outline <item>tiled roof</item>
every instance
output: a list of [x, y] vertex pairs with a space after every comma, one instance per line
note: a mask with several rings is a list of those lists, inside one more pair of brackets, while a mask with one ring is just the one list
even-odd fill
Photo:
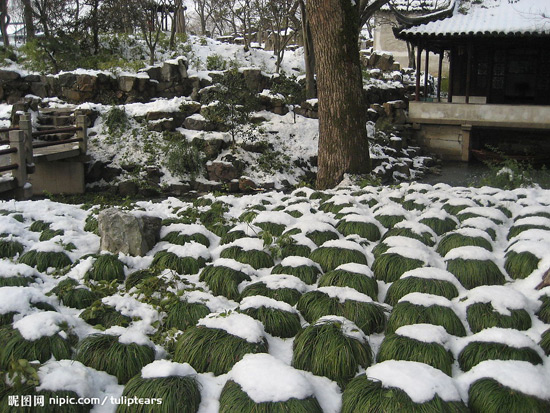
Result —
[[400, 32], [400, 37], [431, 36], [458, 36], [481, 35], [525, 35], [529, 34], [542, 35], [550, 35], [550, 0], [456, 0], [452, 16], [441, 20], [434, 21], [405, 29]]
[[[428, 12], [432, 11], [436, 9], [440, 9], [447, 6], [451, 0], [394, 0], [391, 1], [394, 8], [401, 12]], [[381, 8], [384, 10], [388, 11], [391, 9], [388, 3]]]

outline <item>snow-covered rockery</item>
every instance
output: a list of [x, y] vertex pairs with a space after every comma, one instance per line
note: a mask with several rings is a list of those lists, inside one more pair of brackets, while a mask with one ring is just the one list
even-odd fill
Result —
[[[68, 397], [84, 398], [93, 412], [135, 411], [136, 404], [150, 404], [159, 412], [187, 411], [198, 412], [273, 410], [342, 413], [362, 411], [550, 411], [550, 356], [550, 287], [537, 288], [550, 265], [550, 191], [532, 188], [504, 191], [486, 187], [480, 189], [412, 184], [390, 187], [344, 187], [323, 193], [302, 187], [289, 194], [274, 192], [240, 196], [203, 196], [191, 202], [170, 198], [160, 202], [137, 202], [129, 208], [162, 218], [161, 241], [142, 257], [101, 252], [96, 222], [101, 206], [86, 208], [47, 201], [2, 202], [0, 208], [0, 368], [26, 381], [23, 394], [45, 396], [46, 403]], [[0, 381], [0, 411], [22, 394], [14, 378]], [[21, 360], [16, 371], [11, 360]]]

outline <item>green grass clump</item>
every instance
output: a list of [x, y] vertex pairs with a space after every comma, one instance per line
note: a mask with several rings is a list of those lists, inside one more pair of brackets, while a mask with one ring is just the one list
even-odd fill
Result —
[[316, 230], [309, 232], [308, 232], [304, 235], [311, 240], [318, 246], [322, 245], [325, 241], [335, 240], [339, 239], [339, 236], [335, 229], [334, 231], [328, 230], [323, 231]]
[[287, 274], [292, 275], [298, 278], [307, 284], [314, 284], [317, 280], [321, 272], [317, 266], [312, 265], [286, 266], [278, 264], [271, 269], [271, 274]]
[[357, 373], [359, 367], [368, 368], [373, 362], [373, 355], [367, 340], [360, 340], [347, 334], [342, 329], [342, 323], [338, 320], [329, 319], [302, 329], [297, 335], [293, 343], [293, 349], [292, 366], [298, 369], [309, 371], [316, 375], [325, 376], [335, 381], [341, 386], [345, 386]]
[[201, 401], [200, 387], [195, 376], [171, 376], [145, 379], [138, 375], [130, 379], [124, 388], [122, 396], [131, 399], [135, 397], [139, 399], [158, 399], [162, 400], [162, 404], [131, 404], [133, 405], [123, 404], [119, 405], [117, 409], [117, 413], [152, 413], [197, 412]]
[[300, 319], [297, 313], [283, 310], [281, 309], [261, 306], [256, 308], [251, 307], [240, 311], [243, 313], [261, 322], [264, 326], [266, 332], [274, 336], [284, 338], [289, 338], [293, 337], [297, 334], [301, 327]]
[[0, 277], [0, 287], [17, 286], [26, 286], [35, 280], [33, 278], [17, 275], [18, 276], [6, 277]]
[[337, 227], [336, 227], [339, 232], [345, 236], [355, 234], [372, 242], [380, 240], [381, 236], [380, 230], [376, 224], [368, 222], [363, 222], [347, 221], [344, 219], [338, 223]]
[[412, 401], [410, 397], [401, 389], [383, 386], [382, 382], [375, 379], [371, 380], [364, 374], [358, 376], [348, 383], [343, 394], [343, 400], [341, 413], [374, 412], [397, 412], [434, 413], [468, 413], [469, 411], [465, 405], [460, 401], [444, 401], [437, 395], [432, 399], [424, 403], [418, 404]]
[[393, 282], [397, 280], [406, 272], [414, 269], [423, 267], [425, 263], [421, 260], [405, 257], [404, 257], [396, 253], [383, 253], [376, 258], [372, 266], [375, 278], [382, 281], [389, 282]]
[[7, 369], [11, 360], [25, 359], [28, 360], [37, 360], [43, 363], [47, 361], [53, 356], [56, 360], [66, 359], [70, 359], [72, 354], [71, 347], [68, 341], [57, 334], [50, 336], [44, 336], [32, 341], [27, 340], [21, 335], [17, 329], [14, 329], [5, 344], [0, 350], [0, 367]]
[[510, 309], [510, 315], [503, 315], [494, 309], [491, 303], [478, 302], [468, 306], [466, 311], [468, 323], [472, 332], [476, 333], [484, 329], [493, 327], [510, 328], [524, 331], [532, 327], [532, 322], [528, 312], [523, 309]]
[[391, 284], [386, 293], [385, 302], [394, 307], [401, 298], [410, 293], [416, 292], [442, 296], [450, 300], [460, 295], [455, 285], [449, 281], [411, 276], [409, 277], [400, 278]]
[[243, 231], [241, 230], [233, 230], [235, 231], [230, 231], [223, 235], [220, 240], [220, 245], [222, 245], [236, 241], [238, 239], [244, 238], [249, 236]]
[[62, 269], [72, 264], [71, 260], [64, 252], [42, 251], [30, 250], [19, 257], [19, 262], [36, 268], [38, 271], [43, 272], [49, 268]]
[[267, 268], [272, 267], [274, 264], [273, 258], [265, 251], [261, 250], [245, 250], [238, 246], [232, 246], [221, 251], [220, 256], [222, 258], [230, 258], [242, 263], [251, 265], [254, 269]]
[[75, 359], [88, 366], [98, 370], [104, 371], [117, 377], [118, 381], [122, 384], [126, 383], [134, 376], [139, 373], [144, 366], [154, 361], [155, 357], [155, 351], [151, 347], [134, 343], [128, 344], [120, 343], [117, 336], [105, 334], [92, 334], [81, 341], [78, 346]]
[[206, 283], [212, 292], [216, 295], [222, 295], [232, 300], [238, 301], [240, 296], [238, 285], [244, 281], [250, 281], [250, 277], [243, 272], [221, 265], [217, 266], [209, 265], [202, 270], [200, 274], [199, 280]]
[[245, 287], [241, 293], [241, 298], [250, 297], [250, 296], [259, 295], [271, 298], [276, 300], [285, 302], [291, 305], [296, 305], [302, 294], [301, 292], [293, 288], [282, 287], [278, 288], [269, 288], [267, 284], [261, 281], [252, 283]]
[[116, 280], [120, 282], [124, 281], [125, 277], [124, 269], [124, 265], [118, 258], [118, 256], [111, 254], [100, 254], [93, 264], [90, 270], [86, 273], [85, 278], [86, 280], [103, 281], [111, 281]]
[[179, 245], [183, 245], [193, 241], [201, 244], [207, 247], [211, 246], [208, 238], [204, 234], [198, 233], [192, 234], [190, 235], [186, 234], [182, 234], [176, 231], [167, 234], [162, 240], [174, 244]]
[[550, 355], [550, 329], [547, 329], [546, 331], [542, 333], [540, 342], [539, 343], [540, 347], [542, 348], [544, 352], [547, 356]]
[[443, 257], [451, 250], [455, 248], [467, 246], [474, 246], [481, 247], [489, 251], [493, 250], [491, 243], [486, 239], [482, 237], [472, 237], [468, 236], [458, 233], [452, 233], [443, 237], [440, 241], [437, 247], [437, 253]]
[[404, 227], [398, 227], [396, 228], [392, 228], [385, 232], [382, 238], [382, 241], [390, 237], [397, 236], [401, 236], [415, 239], [430, 247], [435, 246], [435, 240], [433, 235], [429, 232], [422, 232], [419, 234], [413, 231], [412, 229]]
[[128, 275], [125, 281], [125, 289], [128, 291], [137, 286], [144, 280], [148, 278], [157, 277], [157, 272], [153, 270], [148, 269], [141, 270], [135, 271]]
[[51, 224], [43, 221], [42, 220], [38, 220], [32, 222], [29, 228], [30, 231], [35, 232], [41, 232], [49, 228]]
[[395, 305], [390, 315], [386, 328], [386, 334], [395, 332], [398, 328], [406, 325], [419, 324], [430, 324], [442, 326], [449, 334], [462, 337], [466, 335], [466, 330], [460, 319], [451, 308], [443, 306], [437, 305], [426, 306], [414, 304], [406, 301], [401, 301]]
[[301, 400], [293, 398], [284, 401], [272, 402], [266, 402], [256, 403], [242, 390], [241, 386], [232, 380], [228, 380], [222, 390], [220, 397], [220, 404], [219, 413], [241, 413], [245, 412], [264, 413], [285, 413], [289, 412], [296, 413], [322, 413], [323, 411], [315, 397], [309, 397]]
[[469, 397], [468, 402], [468, 406], [472, 412], [479, 413], [526, 412], [539, 412], [550, 411], [550, 402], [547, 400], [543, 400], [520, 392], [503, 385], [491, 378], [484, 378], [478, 380], [471, 384], [468, 393]]
[[468, 371], [481, 362], [487, 360], [517, 360], [529, 362], [533, 364], [541, 364], [542, 360], [538, 353], [533, 349], [529, 347], [518, 348], [512, 347], [502, 343], [492, 342], [481, 342], [473, 341], [464, 347], [459, 354], [457, 359], [461, 370]]
[[514, 225], [510, 228], [507, 237], [508, 241], [523, 232], [532, 229], [539, 229], [543, 230], [550, 231], [550, 229], [546, 226], [542, 225], [521, 224], [517, 225]]
[[331, 315], [342, 316], [353, 322], [366, 334], [380, 333], [384, 330], [386, 323], [386, 315], [383, 307], [373, 302], [366, 302], [347, 299], [341, 303], [338, 297], [331, 297], [327, 294], [321, 291], [311, 291], [302, 295], [297, 304], [297, 308], [307, 322], [312, 323], [324, 316]]
[[[19, 314], [16, 312], [8, 312], [4, 313], [0, 313], [0, 328], [4, 326], [9, 325], [13, 322], [13, 317], [17, 314]], [[0, 331], [1, 333], [1, 329]]]
[[254, 225], [258, 226], [258, 227], [274, 236], [279, 236], [283, 233], [286, 228], [287, 227], [283, 224], [274, 223], [270, 222], [257, 222], [259, 223], [254, 223]]
[[433, 217], [427, 218], [420, 219], [420, 223], [424, 224], [431, 228], [437, 235], [441, 235], [447, 232], [451, 231], [455, 229], [457, 225], [456, 221], [450, 217], [444, 219]]
[[62, 303], [66, 306], [79, 309], [83, 309], [89, 307], [96, 301], [101, 298], [99, 294], [84, 287], [78, 287], [78, 281], [68, 278], [59, 283], [51, 292], [57, 295]]
[[24, 247], [20, 242], [14, 240], [10, 240], [0, 239], [0, 258], [12, 258], [19, 254], [23, 253]]
[[99, 231], [98, 227], [99, 227], [97, 219], [94, 215], [90, 215], [85, 219], [84, 231], [90, 232], [98, 235]]
[[153, 259], [152, 267], [159, 270], [169, 269], [174, 271], [179, 274], [196, 274], [205, 265], [206, 261], [204, 258], [200, 257], [196, 258], [190, 257], [180, 257], [174, 253], [163, 250], [156, 253]]
[[322, 203], [321, 203], [319, 207], [319, 210], [325, 212], [330, 212], [335, 214], [339, 212], [343, 209], [348, 207], [352, 207], [353, 205], [349, 203], [337, 204], [334, 203], [330, 201], [326, 201]]
[[240, 360], [248, 353], [267, 353], [268, 349], [267, 342], [263, 340], [257, 343], [251, 343], [240, 337], [232, 335], [221, 329], [208, 328], [201, 326], [196, 326], [188, 329], [180, 336], [177, 342], [174, 357], [175, 362], [184, 363], [188, 363], [199, 373], [211, 372], [215, 375], [225, 374]]
[[319, 278], [318, 287], [325, 287], [333, 286], [340, 287], [349, 287], [369, 296], [374, 300], [377, 300], [378, 292], [378, 285], [375, 279], [366, 275], [342, 269], [335, 269], [324, 274]]
[[337, 247], [319, 247], [312, 252], [309, 257], [312, 260], [316, 262], [320, 265], [324, 272], [332, 271], [342, 264], [351, 263], [356, 263], [366, 265], [368, 264], [366, 257], [362, 252], [354, 249], [349, 249]]
[[402, 215], [376, 215], [375, 218], [382, 226], [388, 229], [390, 229], [400, 222], [405, 221], [406, 217]]
[[39, 238], [39, 241], [46, 241], [51, 239], [57, 236], [61, 236], [65, 234], [63, 230], [53, 230], [48, 228], [41, 232], [41, 234]]
[[550, 324], [550, 296], [546, 295], [544, 295], [539, 298], [542, 303], [540, 307], [536, 313], [537, 317], [542, 321], [547, 324]]
[[291, 256], [295, 256], [308, 257], [311, 253], [311, 248], [306, 245], [298, 244], [294, 243], [284, 244], [281, 250], [281, 258], [285, 258]]
[[510, 277], [514, 279], [523, 279], [530, 275], [533, 271], [537, 269], [540, 261], [538, 257], [531, 253], [527, 251], [519, 253], [511, 250], [506, 253], [505, 258], [505, 263], [504, 267]]
[[439, 343], [421, 341], [394, 333], [391, 333], [386, 335], [380, 346], [377, 356], [377, 362], [382, 362], [388, 360], [399, 360], [412, 361], [424, 363], [442, 371], [446, 374], [452, 376], [452, 367], [454, 360], [452, 353]]
[[495, 263], [489, 260], [479, 260], [456, 258], [447, 261], [447, 270], [453, 274], [466, 289], [470, 289], [485, 285], [503, 285], [505, 282], [505, 277]]
[[210, 309], [205, 304], [199, 303], [190, 303], [178, 300], [169, 305], [166, 309], [167, 316], [164, 322], [165, 327], [169, 329], [174, 328], [184, 331], [190, 327], [195, 326], [198, 320], [206, 316], [211, 313]]
[[88, 307], [78, 316], [91, 325], [100, 325], [105, 328], [109, 328], [116, 325], [125, 327], [129, 325], [132, 320], [130, 317], [123, 315], [116, 311], [114, 307], [104, 304], [100, 301], [96, 301], [89, 307]]

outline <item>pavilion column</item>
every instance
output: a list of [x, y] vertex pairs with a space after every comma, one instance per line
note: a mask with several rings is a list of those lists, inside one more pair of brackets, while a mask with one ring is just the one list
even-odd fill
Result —
[[429, 49], [426, 48], [425, 59], [425, 67], [424, 86], [424, 98], [426, 99], [428, 96], [428, 90], [429, 70]]
[[442, 67], [444, 54], [444, 50], [442, 49], [441, 48], [439, 55], [438, 75], [437, 94], [437, 102], [441, 102], [441, 94], [442, 74]]
[[449, 81], [448, 102], [452, 103], [453, 94], [454, 90], [454, 72], [453, 68], [454, 64], [454, 54], [452, 47], [450, 51], [449, 72]]
[[469, 103], [470, 94], [471, 90], [472, 64], [472, 44], [470, 41], [467, 46], [467, 65], [466, 82], [465, 99], [466, 103]]
[[420, 87], [421, 67], [421, 59], [422, 49], [419, 42], [417, 54], [416, 71], [416, 81], [415, 96], [415, 100], [418, 101], [420, 100]]

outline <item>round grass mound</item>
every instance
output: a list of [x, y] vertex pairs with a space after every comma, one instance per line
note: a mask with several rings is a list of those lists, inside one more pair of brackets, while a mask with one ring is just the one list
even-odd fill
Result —
[[386, 316], [384, 307], [372, 301], [370, 297], [347, 287], [322, 287], [317, 290], [308, 292], [302, 295], [297, 304], [297, 308], [307, 322], [312, 323], [324, 316], [331, 315], [344, 317], [353, 322], [366, 334], [380, 333], [384, 330], [386, 323]]
[[93, 334], [81, 340], [77, 348], [75, 359], [85, 365], [108, 373], [117, 377], [118, 381], [122, 384], [126, 383], [134, 376], [139, 373], [144, 366], [154, 361], [155, 357], [155, 352], [153, 348], [148, 345], [142, 345], [135, 343], [126, 344], [119, 341], [119, 337], [107, 334]]
[[483, 248], [479, 247], [468, 246], [456, 248], [450, 251], [445, 257], [447, 270], [453, 274], [466, 289], [470, 289], [481, 286], [488, 285], [503, 285], [506, 281], [505, 277], [493, 260], [491, 253]]
[[71, 265], [72, 263], [69, 257], [64, 252], [58, 251], [40, 251], [32, 250], [22, 254], [19, 258], [19, 262], [36, 268], [38, 271], [43, 272], [49, 268], [62, 269]]
[[368, 264], [367, 259], [360, 245], [352, 241], [345, 241], [338, 240], [334, 241], [329, 241], [325, 243], [320, 247], [316, 249], [310, 254], [309, 258], [320, 265], [324, 272], [330, 271], [335, 269], [342, 264], [351, 263], [356, 263], [366, 265]]
[[18, 329], [14, 328], [8, 335], [8, 338], [0, 350], [0, 367], [7, 370], [11, 361], [14, 360], [24, 359], [32, 361], [37, 360], [43, 363], [49, 360], [52, 356], [58, 360], [71, 358], [72, 352], [70, 342], [63, 338], [57, 333], [50, 336], [43, 336], [33, 340], [29, 340], [25, 339]]
[[468, 406], [472, 412], [487, 413], [516, 412], [539, 412], [550, 411], [550, 401], [541, 399], [534, 396], [528, 395], [501, 384], [497, 380], [490, 378], [482, 378], [471, 384], [468, 391]]
[[[250, 281], [250, 276], [244, 272], [222, 264], [216, 264], [205, 267], [200, 273], [199, 280], [206, 283], [212, 292], [216, 295], [222, 295], [229, 299], [237, 301], [239, 300], [240, 294], [238, 288], [239, 284], [244, 281]], [[225, 262], [229, 262], [231, 260], [225, 260]]]
[[376, 281], [372, 276], [372, 272], [365, 265], [363, 269], [357, 268], [363, 266], [352, 264], [345, 264], [335, 269], [324, 274], [319, 278], [318, 285], [320, 287], [328, 287], [332, 286], [353, 288], [359, 292], [367, 295], [374, 300], [377, 300], [378, 292], [378, 285]]
[[111, 281], [116, 280], [120, 282], [125, 280], [124, 264], [119, 260], [117, 255], [109, 254], [102, 254], [97, 257], [90, 270], [86, 273], [85, 278], [86, 280], [101, 281]]
[[460, 401], [446, 401], [441, 398], [437, 394], [431, 399], [422, 403], [415, 403], [407, 393], [401, 389], [394, 387], [385, 386], [382, 382], [374, 378], [369, 378], [367, 374], [362, 374], [350, 381], [343, 392], [341, 413], [372, 412], [407, 412], [430, 413], [469, 413], [468, 408]]
[[79, 284], [78, 281], [72, 278], [66, 278], [60, 282], [49, 292], [56, 294], [62, 303], [66, 306], [79, 309], [83, 309], [88, 307], [101, 298], [99, 294]]
[[12, 258], [22, 253], [25, 247], [19, 242], [15, 240], [0, 239], [0, 258]]
[[550, 227], [549, 227], [545, 225], [539, 225], [534, 223], [532, 224], [525, 223], [523, 224], [519, 223], [515, 223], [514, 225], [510, 227], [507, 237], [508, 241], [525, 231], [532, 229], [538, 229], [543, 230], [550, 231]]
[[286, 302], [292, 306], [296, 304], [302, 295], [307, 289], [306, 284], [296, 277], [284, 274], [272, 274], [274, 275], [264, 276], [260, 281], [254, 282], [245, 287], [241, 293], [241, 298], [243, 298], [257, 295], [264, 296], [280, 301]]
[[271, 274], [286, 274], [295, 276], [307, 284], [313, 284], [317, 282], [318, 278], [321, 273], [321, 269], [312, 261], [304, 257], [295, 257], [291, 256], [285, 258], [281, 263], [274, 266], [271, 271]]
[[[449, 376], [452, 376], [452, 366], [454, 362], [454, 358], [450, 350], [441, 343], [422, 340], [422, 341], [407, 335], [412, 330], [416, 330], [426, 332], [431, 331], [435, 331], [438, 339], [447, 334], [442, 327], [425, 324], [418, 324], [416, 325], [404, 326], [400, 328], [394, 333], [387, 334], [381, 344], [377, 356], [377, 362], [381, 362], [389, 360], [401, 360], [419, 362], [429, 365], [443, 372]], [[431, 338], [429, 336], [424, 338]]]
[[43, 221], [42, 220], [38, 220], [32, 222], [29, 228], [30, 231], [35, 232], [41, 232], [47, 229], [49, 229], [51, 224]]
[[318, 247], [328, 241], [337, 240], [341, 238], [335, 228], [334, 230], [316, 230], [305, 232], [305, 236], [315, 243]]
[[6, 277], [0, 276], [0, 287], [11, 287], [9, 286], [18, 287], [23, 286], [23, 287], [28, 285], [34, 281], [34, 278], [25, 276], [17, 275], [18, 276], [14, 276]]
[[315, 323], [303, 329], [297, 334], [293, 344], [292, 366], [298, 369], [309, 371], [316, 375], [325, 376], [335, 381], [343, 388], [358, 372], [359, 367], [366, 368], [373, 363], [373, 355], [365, 335], [360, 332], [355, 324], [342, 317], [327, 316], [320, 319]]
[[311, 248], [308, 246], [303, 244], [291, 242], [282, 246], [281, 251], [281, 258], [286, 258], [292, 256], [308, 257], [311, 253]]
[[284, 338], [289, 338], [294, 337], [301, 328], [301, 324], [299, 316], [296, 310], [286, 302], [279, 301], [263, 296], [251, 296], [243, 299], [240, 304], [239, 311], [261, 322], [266, 332], [274, 336]]
[[489, 251], [493, 250], [491, 242], [482, 236], [475, 236], [467, 235], [461, 232], [454, 232], [444, 236], [439, 242], [437, 248], [436, 252], [442, 256], [444, 256], [450, 251], [455, 248], [463, 247], [468, 246], [475, 246], [483, 248]]
[[510, 277], [514, 279], [523, 279], [530, 275], [533, 271], [537, 269], [540, 261], [540, 259], [536, 256], [530, 252], [526, 251], [522, 252], [518, 252], [511, 250], [505, 254], [505, 263], [504, 267]]
[[420, 219], [419, 222], [429, 227], [439, 236], [444, 234], [455, 229], [458, 223], [450, 216], [442, 218], [438, 217], [425, 217]]
[[127, 327], [133, 319], [120, 313], [113, 307], [105, 304], [100, 301], [96, 301], [89, 307], [84, 310], [79, 316], [81, 318], [89, 324], [94, 326], [99, 325], [105, 328], [109, 328], [113, 326], [120, 326]]
[[228, 379], [221, 392], [219, 412], [228, 413], [254, 412], [259, 413], [281, 413], [285, 412], [308, 413], [322, 413], [322, 409], [315, 397], [314, 389], [309, 380], [304, 374], [267, 354], [249, 354], [236, 364], [228, 375]]
[[208, 238], [202, 233], [187, 234], [180, 233], [179, 231], [172, 231], [165, 235], [162, 240], [176, 245], [184, 245], [191, 242], [196, 242], [208, 247], [210, 246], [210, 242]]
[[458, 355], [457, 359], [461, 370], [468, 371], [480, 363], [487, 360], [516, 360], [529, 362], [533, 364], [542, 364], [542, 359], [538, 353], [531, 347], [525, 347], [517, 348], [499, 342], [477, 341], [472, 341], [463, 348]]
[[222, 245], [230, 243], [235, 241], [238, 239], [245, 238], [249, 236], [244, 231], [240, 230], [232, 230], [223, 235], [220, 240], [220, 245]]
[[273, 258], [265, 251], [257, 249], [252, 249], [246, 250], [239, 246], [235, 245], [227, 248], [221, 251], [220, 256], [221, 258], [225, 258], [232, 259], [241, 263], [247, 264], [251, 266], [255, 269], [266, 268], [272, 267], [274, 264]]
[[189, 328], [194, 326], [202, 318], [211, 313], [210, 309], [205, 304], [199, 303], [190, 303], [186, 301], [178, 300], [170, 303], [165, 309], [167, 316], [164, 321], [164, 326], [169, 329], [174, 328], [184, 331]]
[[529, 313], [524, 309], [509, 309], [510, 315], [498, 313], [490, 302], [477, 302], [467, 307], [466, 314], [468, 323], [472, 332], [476, 333], [481, 331], [481, 330], [493, 327], [508, 328], [520, 330], [528, 330], [533, 325]]
[[378, 280], [386, 282], [393, 282], [398, 280], [405, 272], [423, 267], [425, 264], [422, 260], [403, 256], [396, 252], [391, 252], [389, 249], [388, 252], [382, 254], [375, 258], [372, 268], [375, 278]]
[[542, 333], [540, 342], [539, 343], [540, 347], [543, 349], [544, 353], [548, 356], [550, 355], [550, 329], [548, 329]]
[[[458, 296], [459, 292], [456, 286], [450, 281], [442, 279], [426, 278], [412, 275], [410, 276], [402, 277], [391, 284], [386, 293], [385, 300], [384, 302], [392, 306], [396, 305], [399, 300], [407, 294], [415, 292], [436, 295], [444, 297], [450, 300]], [[413, 274], [417, 272], [410, 272]]]
[[435, 233], [426, 226], [426, 230], [423, 230], [422, 227], [418, 227], [422, 224], [417, 224], [412, 227], [405, 226], [406, 221], [397, 226], [386, 231], [382, 237], [382, 241], [388, 238], [397, 236], [410, 238], [415, 239], [421, 242], [427, 246], [431, 247], [435, 245]]
[[349, 217], [345, 218], [338, 223], [336, 228], [339, 232], [345, 236], [347, 236], [355, 234], [372, 242], [380, 240], [381, 236], [380, 230], [377, 225], [371, 222], [357, 221], [353, 220], [352, 221], [353, 217]]
[[179, 274], [196, 274], [206, 264], [206, 260], [200, 256], [196, 258], [188, 256], [181, 257], [173, 252], [163, 250], [157, 252], [154, 256], [152, 263], [153, 268], [160, 270], [169, 269], [174, 271]]
[[150, 269], [145, 269], [136, 271], [135, 271], [128, 275], [125, 281], [125, 289], [128, 291], [137, 286], [143, 281], [148, 278], [156, 277], [159, 274], [155, 271]]
[[544, 295], [539, 298], [539, 299], [542, 303], [536, 313], [537, 317], [542, 321], [547, 324], [550, 324], [550, 296], [548, 295]]
[[201, 319], [199, 323], [212, 318], [224, 319], [231, 321], [245, 317], [249, 319], [244, 321], [253, 331], [255, 335], [252, 342], [233, 334], [221, 328], [212, 328], [199, 324], [186, 330], [178, 339], [175, 350], [174, 361], [181, 363], [188, 363], [199, 373], [211, 372], [215, 375], [225, 374], [230, 371], [233, 366], [247, 354], [252, 353], [267, 353], [268, 349], [267, 341], [263, 335], [263, 327], [259, 322], [244, 314], [232, 313], [228, 314], [217, 314]]
[[[201, 400], [200, 387], [193, 369], [187, 365], [180, 365], [163, 360], [159, 360], [148, 365], [142, 369], [142, 373], [131, 378], [125, 386], [122, 396], [127, 398], [128, 400], [136, 398], [138, 399], [161, 400], [162, 404], [120, 404], [117, 409], [117, 413], [162, 413], [185, 412], [193, 413], [198, 411]], [[173, 375], [161, 377], [143, 377], [145, 371], [147, 372], [157, 366], [161, 369], [166, 366], [177, 371]], [[190, 370], [181, 375], [177, 370]]]
[[449, 300], [442, 297], [427, 294], [415, 293], [410, 293], [401, 299], [394, 307], [389, 317], [386, 328], [386, 334], [393, 333], [400, 327], [415, 324], [430, 324], [442, 326], [449, 334], [462, 337], [466, 335], [466, 331], [462, 322], [451, 307]]

